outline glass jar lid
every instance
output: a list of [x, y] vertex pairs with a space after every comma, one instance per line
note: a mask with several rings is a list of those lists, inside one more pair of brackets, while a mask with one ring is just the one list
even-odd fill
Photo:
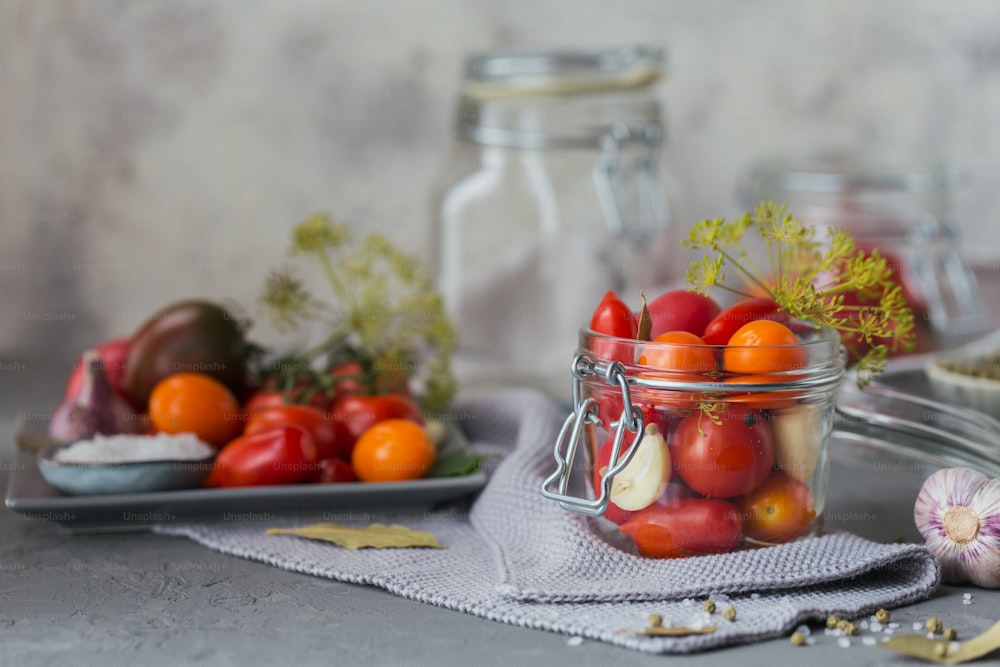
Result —
[[620, 48], [601, 50], [531, 51], [500, 51], [475, 54], [466, 59], [464, 93], [472, 97], [483, 98], [529, 95], [559, 95], [628, 89], [649, 86], [662, 76], [665, 54], [661, 47], [646, 45], [634, 45]]

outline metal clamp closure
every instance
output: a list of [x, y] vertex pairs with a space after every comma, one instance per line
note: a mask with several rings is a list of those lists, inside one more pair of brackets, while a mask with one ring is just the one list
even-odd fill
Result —
[[[558, 502], [564, 509], [591, 516], [603, 515], [608, 506], [612, 481], [631, 461], [643, 436], [644, 418], [641, 409], [632, 404], [629, 382], [622, 362], [598, 363], [586, 354], [579, 354], [574, 358], [573, 365], [574, 384], [573, 388], [574, 408], [565, 421], [556, 440], [553, 452], [557, 468], [542, 484], [542, 495]], [[584, 426], [588, 424], [599, 425], [601, 421], [598, 403], [593, 397], [581, 399], [581, 384], [584, 379], [593, 376], [602, 376], [608, 385], [617, 386], [622, 393], [623, 409], [616, 428], [610, 458], [599, 489], [595, 490], [598, 496], [594, 501], [569, 494], [569, 485]], [[635, 434], [626, 452], [622, 455], [626, 431]], [[557, 490], [551, 489], [557, 485]]]
[[[597, 197], [611, 236], [644, 239], [668, 228], [670, 221], [670, 214], [664, 190], [659, 176], [656, 158], [649, 152], [659, 145], [662, 137], [662, 129], [655, 123], [646, 124], [639, 132], [633, 132], [625, 123], [617, 123], [600, 140], [602, 154], [593, 168], [593, 176]], [[621, 160], [622, 147], [633, 141], [638, 141], [646, 145], [646, 152], [637, 157], [632, 168], [635, 173], [634, 200], [629, 191], [625, 177], [626, 169]]]

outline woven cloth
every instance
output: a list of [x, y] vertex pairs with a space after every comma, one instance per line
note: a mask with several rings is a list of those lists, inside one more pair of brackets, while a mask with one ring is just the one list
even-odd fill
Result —
[[[300, 525], [302, 521], [274, 521], [266, 525], [241, 523], [169, 524], [157, 528], [162, 533], [187, 537], [210, 548], [290, 570], [343, 581], [373, 585], [405, 597], [520, 626], [560, 632], [653, 653], [683, 653], [778, 636], [802, 622], [835, 614], [851, 617], [923, 599], [935, 590], [940, 574], [933, 556], [922, 545], [874, 543], [847, 533], [831, 534], [775, 547], [676, 560], [651, 560], [617, 549], [595, 535], [586, 518], [565, 511], [538, 493], [543, 479], [553, 470], [552, 447], [565, 413], [545, 395], [526, 390], [512, 390], [465, 403], [456, 409], [467, 437], [478, 452], [504, 452], [487, 485], [468, 513], [459, 505], [432, 512], [379, 515], [341, 523], [396, 522], [433, 533], [446, 549], [349, 550], [292, 536], [264, 536], [264, 528]], [[662, 614], [666, 626], [717, 626], [714, 633], [676, 637], [652, 637], [638, 634], [651, 612]], [[738, 617], [731, 622], [701, 610], [701, 599], [707, 596], [736, 608]]]

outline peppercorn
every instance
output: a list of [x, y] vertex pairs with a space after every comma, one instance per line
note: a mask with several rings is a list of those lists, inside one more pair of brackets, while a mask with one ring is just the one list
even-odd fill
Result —
[[724, 619], [731, 622], [735, 620], [736, 616], [736, 611], [734, 605], [728, 605], [723, 609], [722, 615]]
[[943, 625], [941, 619], [936, 617], [932, 617], [927, 619], [926, 624], [926, 629], [930, 632], [936, 634], [942, 632]]
[[881, 607], [875, 614], [876, 620], [880, 623], [886, 623], [890, 620], [891, 616], [889, 611]]
[[790, 637], [790, 643], [794, 646], [802, 646], [805, 642], [805, 637], [802, 632], [797, 631], [792, 633]]
[[857, 628], [855, 624], [849, 621], [842, 619], [837, 623], [836, 627], [845, 635], [855, 635], [857, 632]]
[[648, 618], [650, 627], [663, 627], [663, 618], [661, 614], [655, 613], [651, 613]]
[[711, 614], [715, 612], [716, 608], [715, 601], [708, 599], [703, 602], [703, 610]]
[[826, 621], [826, 628], [831, 629], [836, 628], [840, 620], [837, 616], [833, 615], [829, 615]]
[[943, 638], [950, 641], [957, 639], [957, 631], [952, 628], [947, 628], [943, 630]]

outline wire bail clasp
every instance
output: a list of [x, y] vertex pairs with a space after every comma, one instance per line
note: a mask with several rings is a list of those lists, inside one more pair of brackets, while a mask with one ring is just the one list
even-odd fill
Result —
[[[573, 392], [574, 408], [565, 421], [556, 440], [553, 453], [556, 463], [556, 470], [543, 482], [541, 492], [544, 497], [557, 501], [564, 509], [591, 516], [602, 516], [608, 508], [612, 481], [631, 461], [643, 436], [644, 417], [641, 409], [631, 403], [630, 385], [622, 362], [599, 363], [584, 353], [574, 357], [572, 370], [574, 378]], [[569, 486], [583, 429], [586, 424], [601, 425], [599, 405], [593, 397], [582, 399], [581, 384], [584, 379], [592, 376], [602, 376], [607, 384], [618, 387], [622, 393], [623, 409], [615, 428], [613, 444], [606, 472], [602, 475], [600, 488], [594, 490], [598, 498], [591, 500], [569, 494]], [[624, 455], [622, 451], [626, 431], [635, 434]], [[557, 491], [551, 488], [557, 485]]]

